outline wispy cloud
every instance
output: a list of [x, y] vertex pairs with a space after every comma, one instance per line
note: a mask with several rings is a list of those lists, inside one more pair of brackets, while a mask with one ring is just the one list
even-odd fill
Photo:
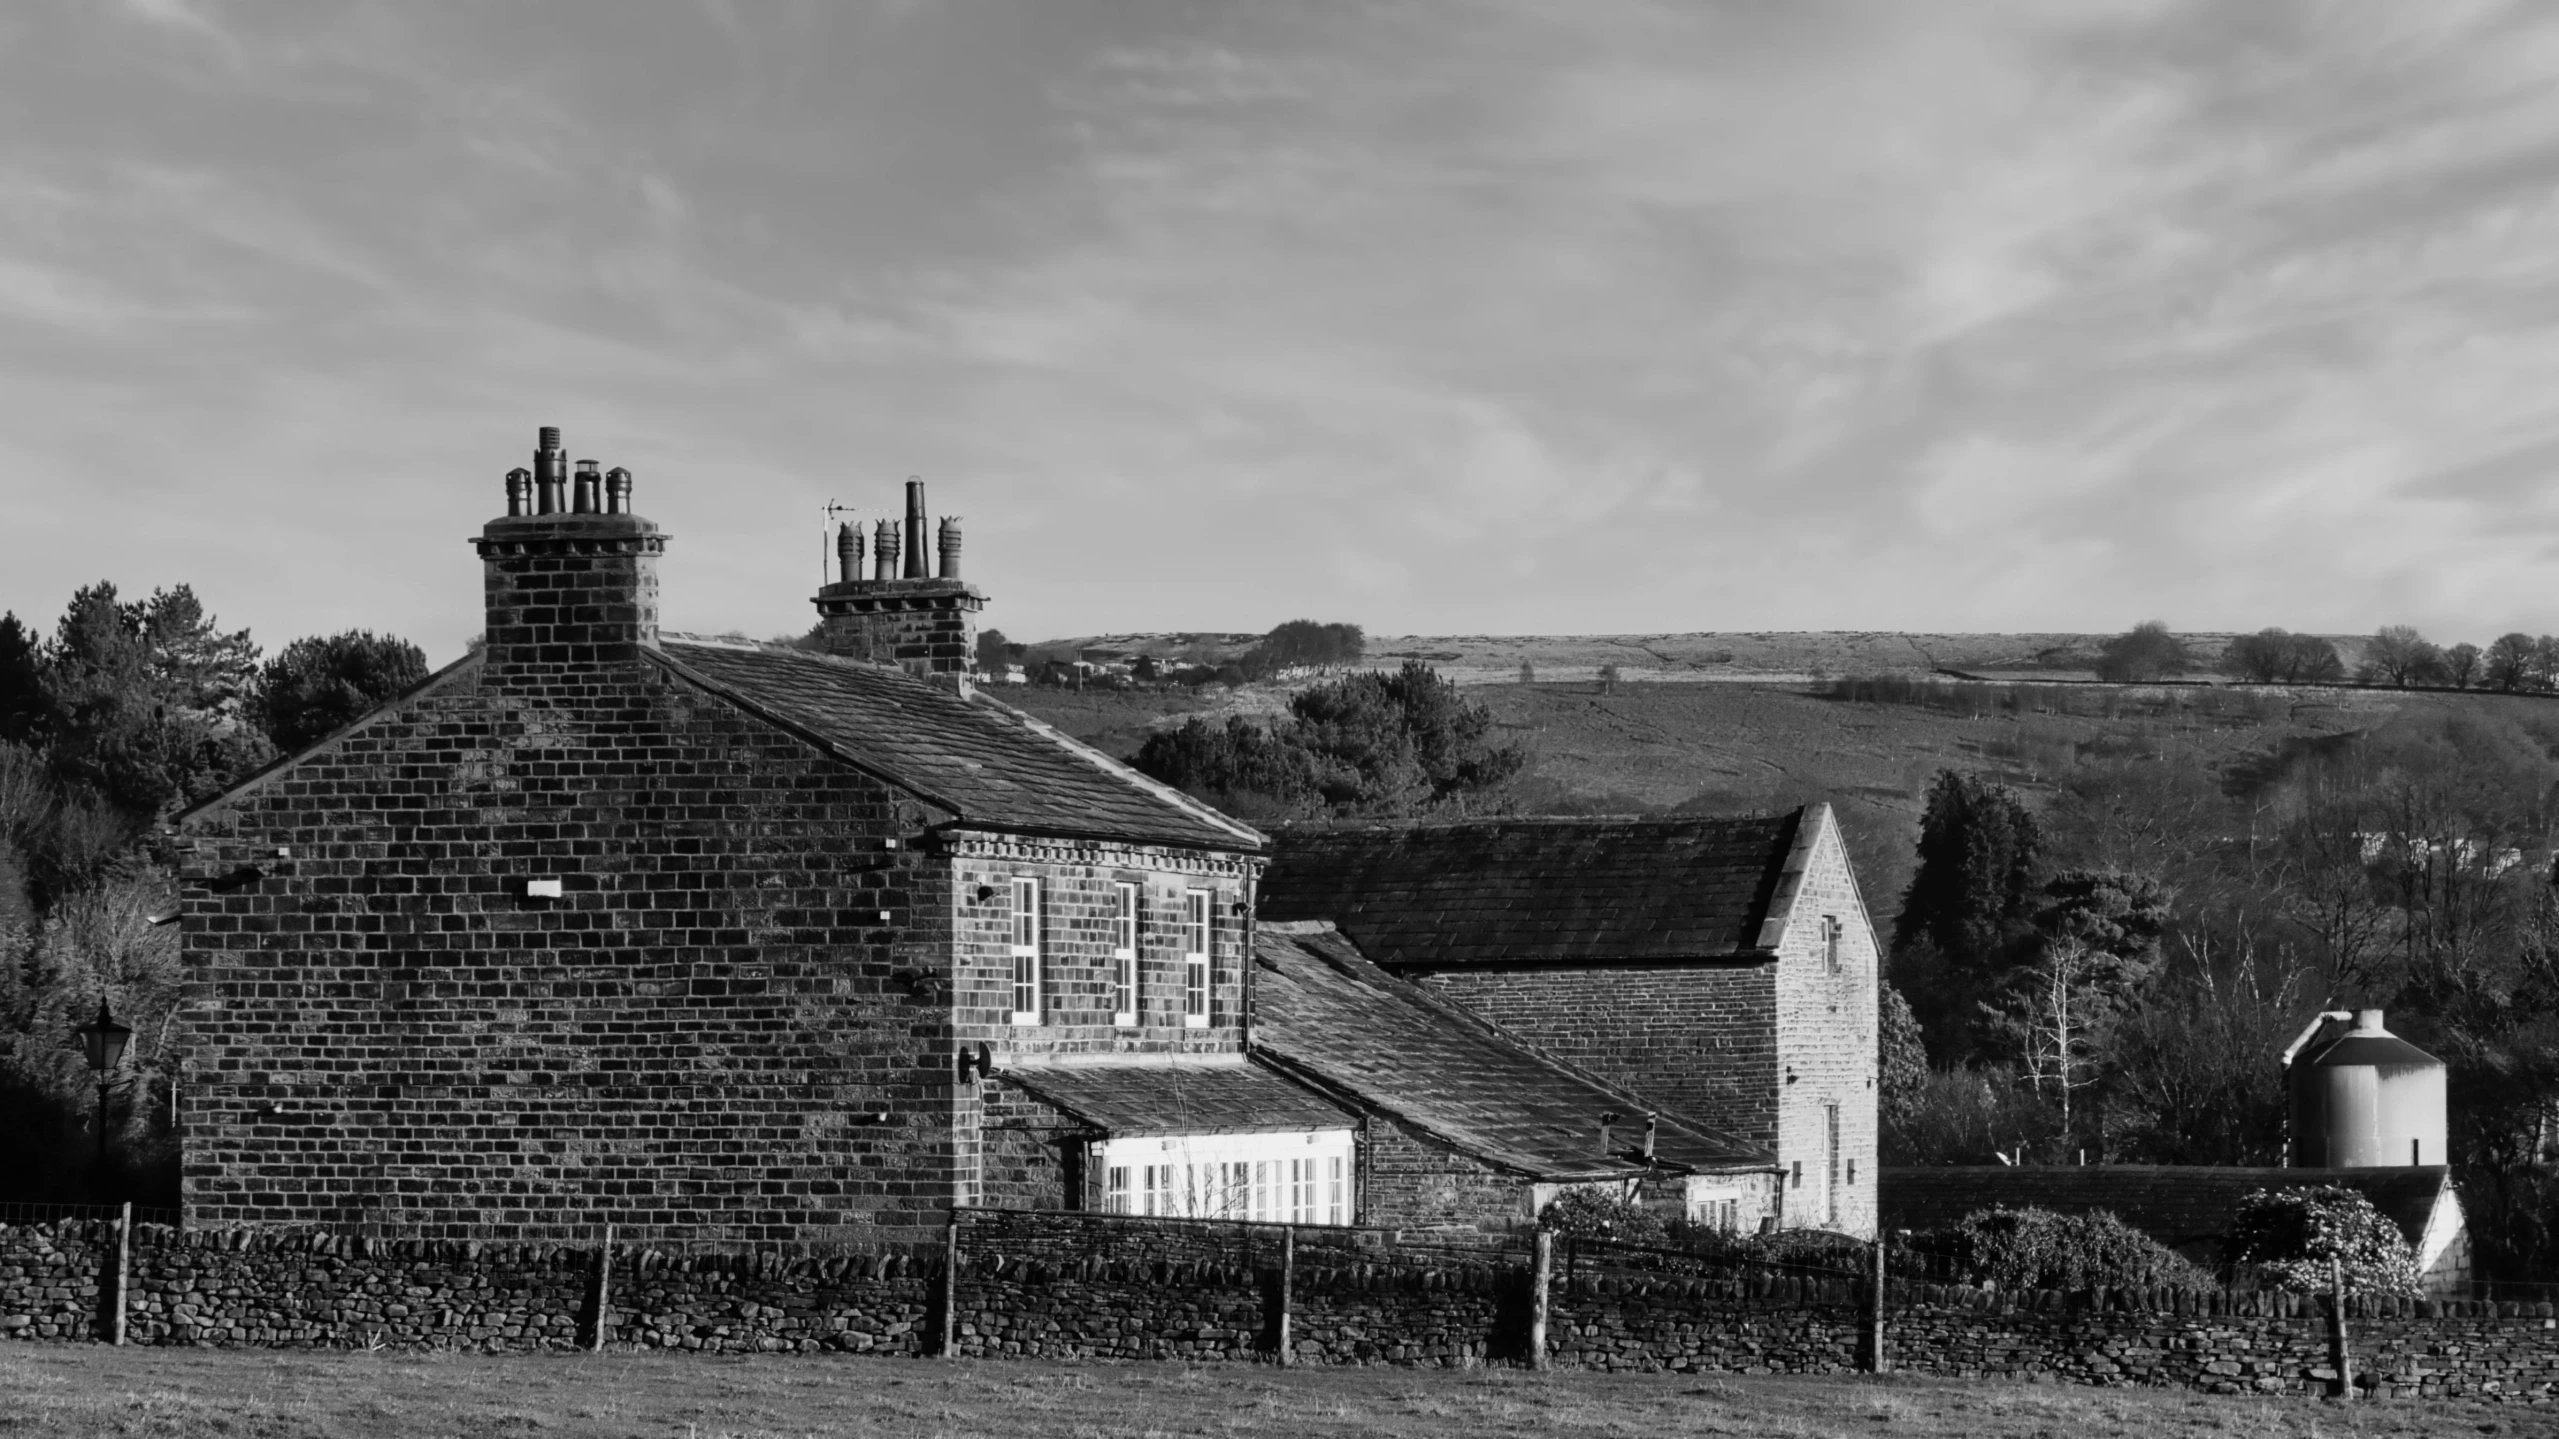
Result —
[[40, 534], [0, 584], [0, 604], [45, 616], [97, 572], [193, 583], [277, 641], [321, 624], [306, 571], [361, 554], [324, 618], [410, 631], [446, 649], [475, 626], [466, 532], [538, 422], [640, 470], [645, 504], [680, 534], [669, 605], [682, 623], [779, 631], [804, 621], [809, 518], [828, 496], [887, 504], [910, 471], [972, 519], [972, 553], [1013, 633], [1259, 624], [1334, 609], [1384, 631], [1790, 626], [2114, 627], [2155, 613], [2194, 627], [2428, 625], [2448, 638], [2547, 628], [2559, 523], [2559, 66], [2559, 17], [2520, 2], [1801, 4], [1461, 0], [1363, 9], [1232, 4], [348, 6], [317, 19], [213, 0], [136, 0], [18, 17], [0, 54], [0, 332], [0, 502]]

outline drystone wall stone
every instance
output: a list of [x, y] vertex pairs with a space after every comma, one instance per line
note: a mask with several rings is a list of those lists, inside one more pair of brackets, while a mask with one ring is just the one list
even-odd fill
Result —
[[[675, 1253], [617, 1247], [599, 1315], [596, 1248], [442, 1240], [389, 1241], [237, 1230], [193, 1233], [136, 1225], [127, 1306], [130, 1342], [146, 1346], [451, 1348], [497, 1352], [565, 1349], [600, 1338], [609, 1345], [719, 1352], [934, 1353], [946, 1283], [938, 1259], [899, 1254]], [[1266, 1362], [1275, 1357], [1282, 1286], [1278, 1233], [1269, 1226], [1140, 1223], [1083, 1214], [967, 1214], [950, 1321], [959, 1356]], [[2175, 1387], [2226, 1394], [2317, 1395], [2332, 1383], [2324, 1298], [2264, 1292], [2121, 1290], [1994, 1292], [1957, 1286], [1899, 1287], [1886, 1308], [1887, 1352], [1896, 1371], [1952, 1377]], [[1549, 1294], [1549, 1357], [1560, 1367], [1639, 1371], [1835, 1374], [1864, 1364], [1866, 1298], [1855, 1282], [1788, 1277], [1709, 1278], [1601, 1272], [1556, 1280]], [[1297, 1363], [1466, 1367], [1527, 1362], [1528, 1274], [1503, 1250], [1400, 1245], [1367, 1232], [1301, 1230], [1287, 1292], [1291, 1357]], [[2366, 1393], [2559, 1405], [2559, 1309], [2543, 1304], [2372, 1298], [2349, 1301], [2346, 1318], [2356, 1381]], [[108, 1334], [100, 1281], [115, 1252], [112, 1223], [0, 1226], [0, 1339], [94, 1341]]]

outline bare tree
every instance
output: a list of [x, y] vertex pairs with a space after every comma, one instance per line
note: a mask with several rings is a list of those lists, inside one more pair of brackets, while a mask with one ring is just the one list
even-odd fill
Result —
[[2026, 1082], [2040, 1094], [2049, 1094], [2057, 1104], [2062, 1134], [2072, 1134], [2072, 1096], [2097, 1083], [2096, 1037], [2109, 1006], [2097, 983], [2097, 955], [2087, 946], [2070, 939], [2046, 943], [2038, 960], [2016, 973], [2010, 989], [1998, 1004], [1984, 1004], [1993, 1030], [2017, 1046]]
[[2500, 637], [2487, 648], [2482, 663], [2482, 686], [2509, 693], [2535, 688], [2536, 646], [2534, 637], [2514, 631]]
[[2475, 645], [2462, 641], [2443, 651], [2443, 666], [2446, 680], [2456, 688], [2467, 689], [2479, 678], [2482, 651]]
[[2290, 633], [2277, 626], [2234, 639], [2225, 652], [2222, 668], [2237, 677], [2259, 683], [2324, 683], [2340, 679], [2343, 667], [2333, 644], [2319, 636]]
[[2443, 652], [2411, 626], [2397, 625], [2381, 627], [2367, 644], [2364, 664], [2359, 676], [2364, 683], [2403, 688], [2437, 681], [2443, 669]]

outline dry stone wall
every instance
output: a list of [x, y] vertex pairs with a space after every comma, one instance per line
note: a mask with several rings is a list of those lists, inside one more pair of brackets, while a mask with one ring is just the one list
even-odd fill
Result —
[[[112, 1223], [0, 1227], [0, 1338], [76, 1341], [104, 1338], [121, 1303], [131, 1344], [561, 1350], [600, 1337], [608, 1344], [725, 1352], [937, 1353], [947, 1291], [954, 1352], [962, 1356], [1267, 1361], [1275, 1356], [1284, 1293], [1293, 1361], [1460, 1367], [1525, 1362], [1531, 1295], [1517, 1256], [1498, 1249], [1396, 1244], [1390, 1234], [1307, 1230], [1283, 1286], [1278, 1229], [1263, 1225], [1143, 1222], [1089, 1215], [970, 1212], [955, 1284], [947, 1286], [939, 1257], [786, 1254], [773, 1249], [691, 1256], [617, 1247], [600, 1297], [595, 1248], [135, 1228], [121, 1287]], [[1950, 1286], [1906, 1286], [1886, 1309], [1888, 1359], [1900, 1372], [2291, 1395], [2323, 1393], [2331, 1379], [2325, 1302], [2312, 1296], [2127, 1290], [2001, 1294]], [[1589, 1271], [1550, 1289], [1549, 1357], [1557, 1366], [1637, 1371], [1831, 1373], [1866, 1363], [1865, 1297], [1855, 1283], [1786, 1277], [1704, 1278]], [[2559, 1405], [2559, 1313], [2546, 1304], [2368, 1299], [2347, 1306], [2355, 1375], [2365, 1392]]]

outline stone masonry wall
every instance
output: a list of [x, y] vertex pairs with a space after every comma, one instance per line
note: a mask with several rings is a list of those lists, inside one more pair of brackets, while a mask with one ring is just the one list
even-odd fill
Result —
[[[1244, 1048], [1243, 961], [1249, 936], [1235, 906], [1257, 863], [1232, 854], [1071, 839], [969, 834], [950, 839], [952, 878], [948, 894], [957, 965], [952, 997], [954, 1037], [962, 1045], [985, 1044], [999, 1065], [1012, 1056], [1241, 1053]], [[953, 1124], [963, 1203], [1054, 1208], [1066, 1205], [1069, 1163], [1058, 1134], [1038, 1130], [1067, 1124], [1064, 1116], [1003, 1086], [971, 1084], [956, 1092]], [[1041, 1005], [1038, 1024], [1012, 1022], [1011, 880], [1039, 880]], [[1209, 1023], [1191, 1028], [1183, 1019], [1183, 905], [1191, 888], [1211, 894]], [[1135, 884], [1139, 893], [1138, 1004], [1134, 1026], [1115, 1025], [1115, 925], [1119, 883]]]
[[[185, 933], [184, 1197], [190, 1226], [323, 1224], [384, 1234], [485, 1240], [590, 1239], [609, 1221], [635, 1240], [931, 1241], [953, 1194], [948, 976], [949, 860], [882, 841], [915, 834], [928, 816], [897, 793], [644, 659], [617, 666], [458, 666], [433, 685], [183, 823], [191, 876], [204, 881], [254, 866], [267, 876], [223, 894], [189, 884]], [[529, 878], [558, 879], [561, 899], [528, 898]]]
[[[135, 1227], [126, 1294], [112, 1294], [113, 1225], [0, 1226], [0, 1338], [76, 1341], [102, 1335], [107, 1307], [121, 1301], [135, 1345], [370, 1346], [496, 1350], [567, 1349], [594, 1331], [595, 1248]], [[1279, 1236], [1276, 1226], [1118, 1220], [1087, 1215], [967, 1212], [952, 1321], [960, 1355], [1256, 1360], [1269, 1357], [1277, 1336]], [[1902, 1373], [2178, 1386], [2220, 1393], [2313, 1394], [2329, 1382], [2324, 1301], [2311, 1296], [2126, 1290], [1998, 1294], [1955, 1286], [1897, 1286], [1886, 1314], [1890, 1362]], [[601, 1326], [605, 1343], [721, 1351], [930, 1353], [939, 1342], [940, 1261], [890, 1255], [670, 1254], [629, 1246], [614, 1249]], [[1689, 1278], [1586, 1271], [1550, 1290], [1549, 1355], [1564, 1367], [1765, 1373], [1838, 1373], [1863, 1363], [1862, 1296], [1854, 1283], [1789, 1277]], [[1464, 1366], [1522, 1361], [1530, 1297], [1516, 1253], [1397, 1243], [1391, 1234], [1300, 1229], [1289, 1302], [1294, 1357], [1301, 1362]], [[2371, 1392], [2559, 1405], [2559, 1312], [2547, 1304], [2372, 1299], [2349, 1301], [2348, 1325], [2358, 1380]]]
[[1780, 1143], [1776, 965], [1764, 961], [1742, 964], [1441, 972], [1419, 979], [1552, 1054], [1583, 1067], [1678, 1114], [1772, 1149]]
[[1505, 1173], [1459, 1153], [1386, 1116], [1372, 1115], [1363, 1121], [1358, 1135], [1361, 1157], [1357, 1216], [1360, 1224], [1407, 1229], [1458, 1229], [1505, 1235], [1534, 1218], [1530, 1211], [1534, 1186], [1517, 1175]]
[[[1871, 1237], [1877, 1222], [1878, 1090], [1877, 1003], [1880, 956], [1836, 823], [1823, 823], [1807, 858], [1775, 973], [1779, 1166], [1784, 1171], [1783, 1226], [1812, 1227]], [[1840, 1120], [1837, 1209], [1824, 1200], [1831, 1158], [1827, 1107], [1836, 1105]], [[1822, 922], [1827, 917], [1840, 923], [1839, 973], [1830, 973]]]

